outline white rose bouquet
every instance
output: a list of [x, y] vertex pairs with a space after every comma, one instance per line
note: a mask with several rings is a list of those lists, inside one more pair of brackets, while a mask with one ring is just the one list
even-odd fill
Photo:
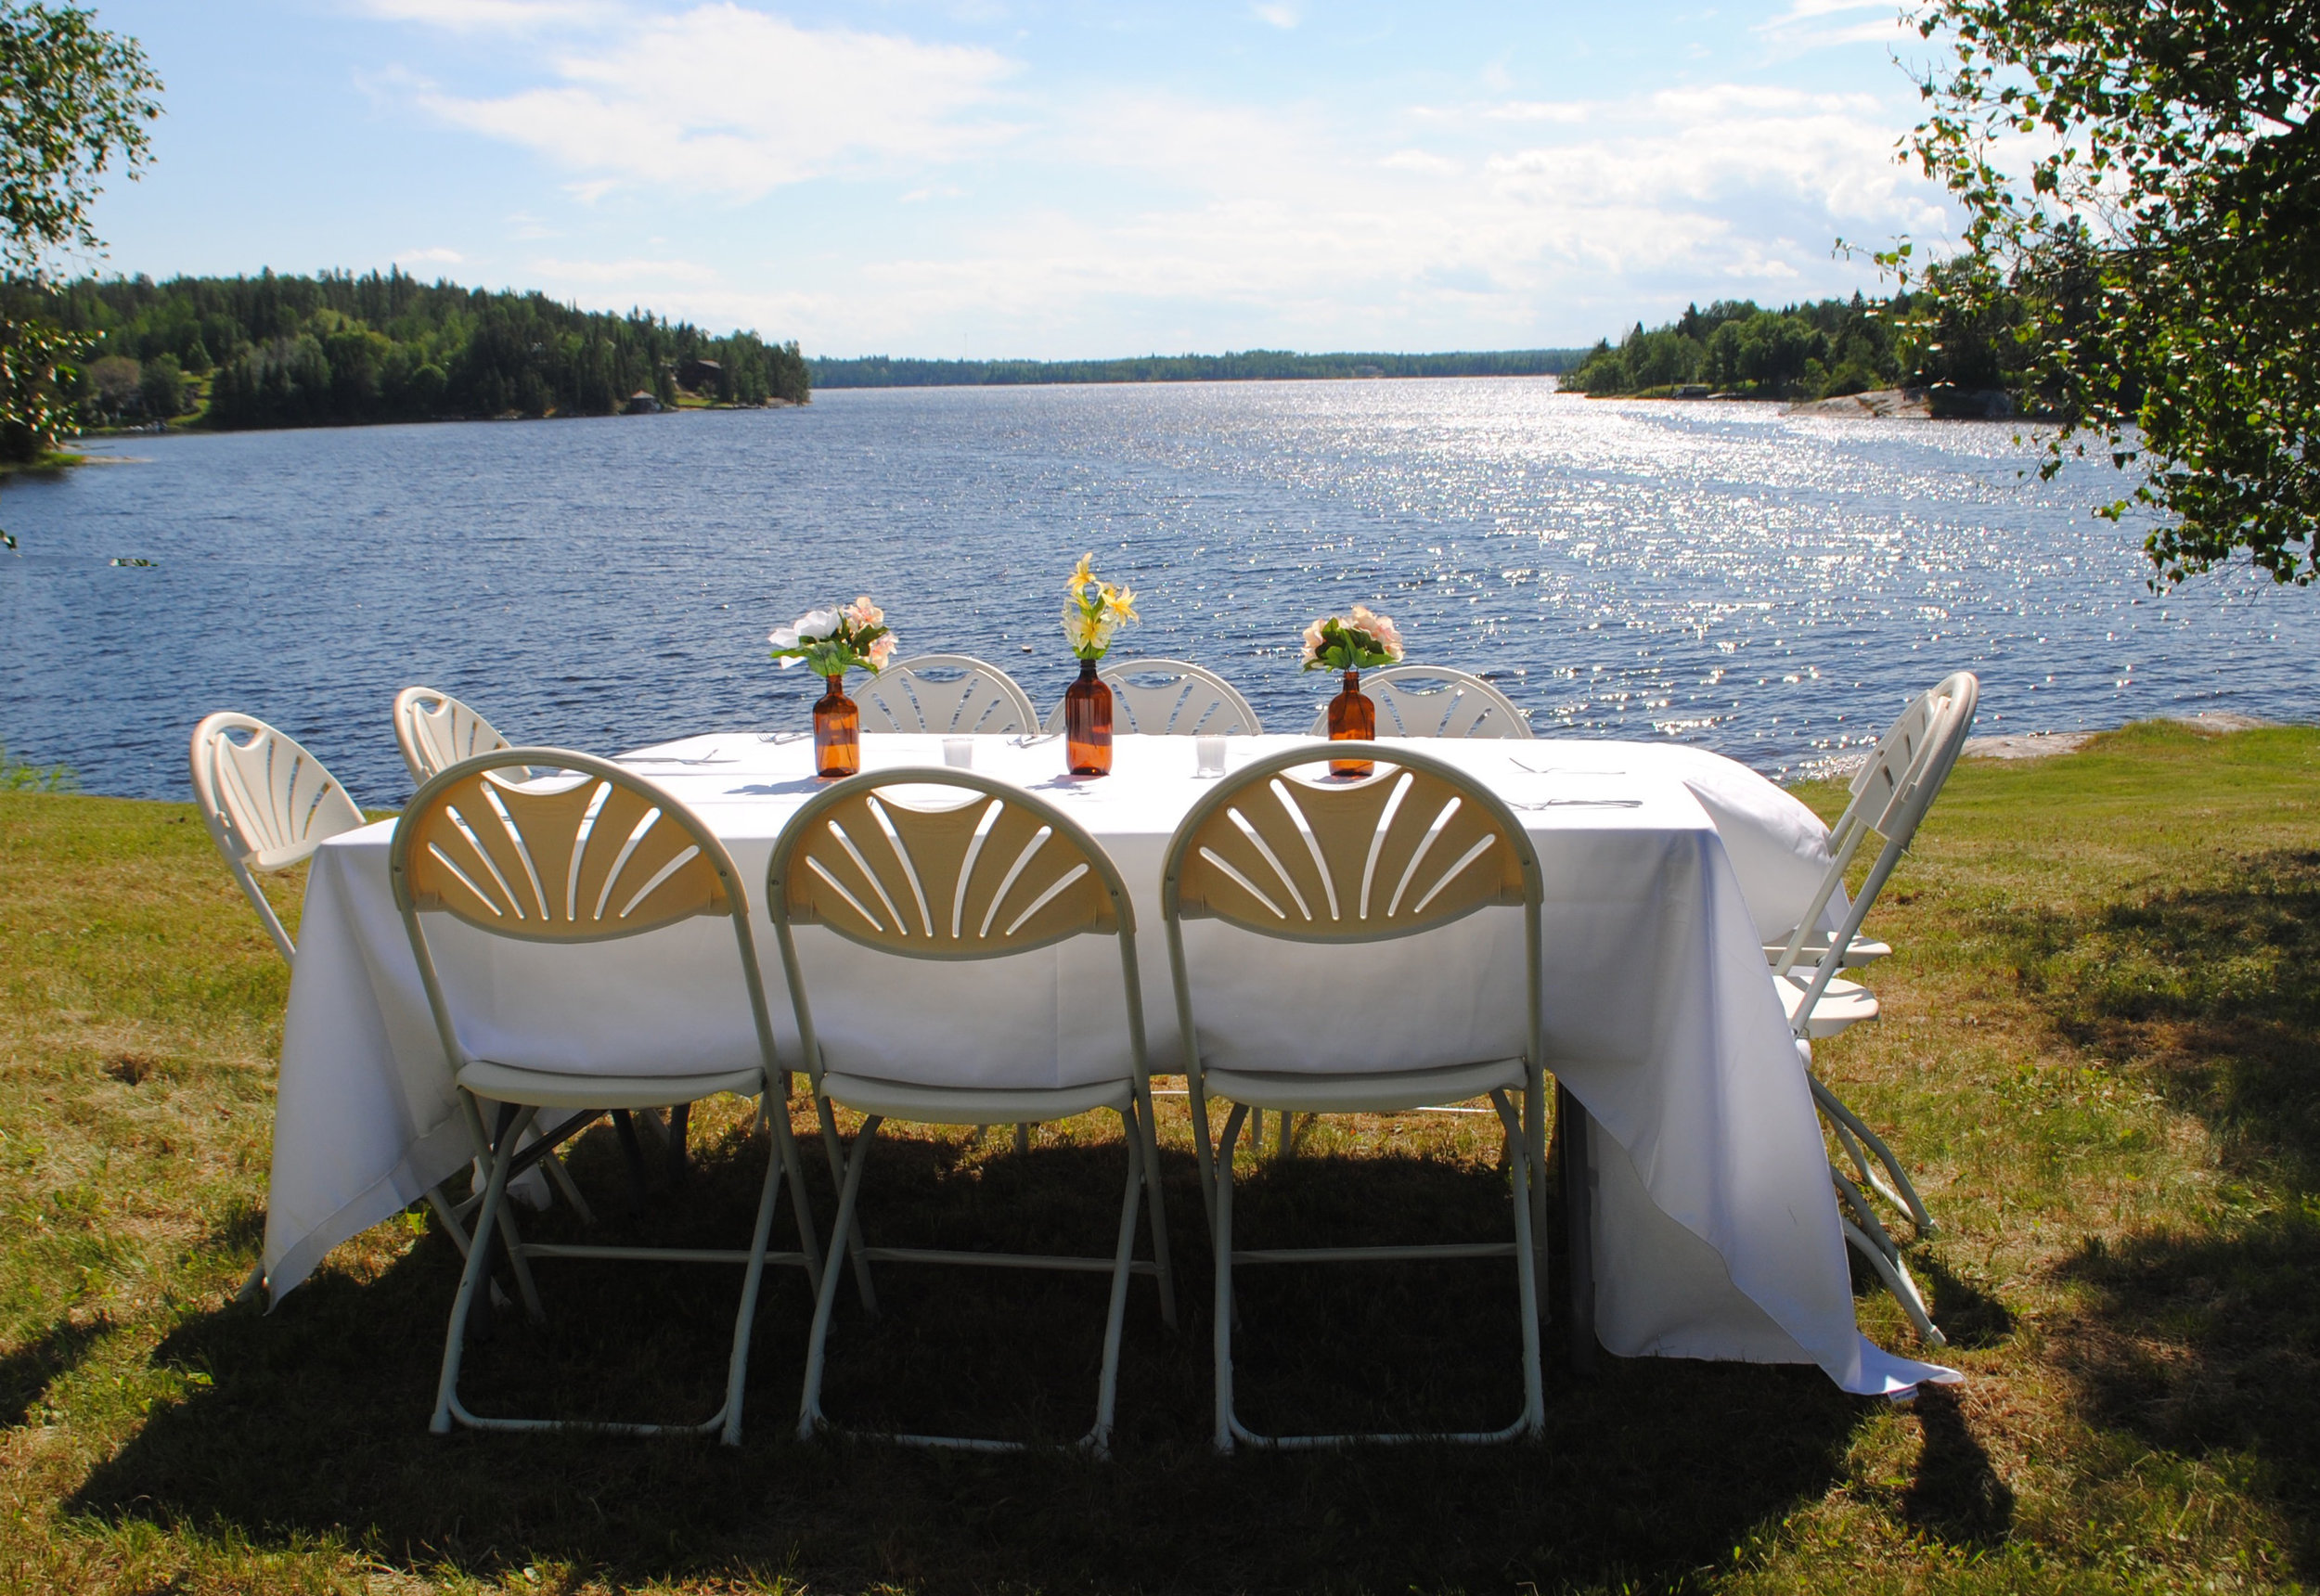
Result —
[[1404, 656], [1402, 637], [1393, 621], [1357, 603], [1346, 616], [1326, 616], [1313, 622], [1303, 633], [1303, 669], [1341, 671], [1376, 668], [1400, 662]]
[[770, 634], [772, 654], [784, 670], [803, 660], [818, 676], [840, 677], [849, 669], [863, 668], [876, 676], [890, 663], [897, 640], [883, 622], [883, 611], [866, 595], [844, 606], [818, 608]]

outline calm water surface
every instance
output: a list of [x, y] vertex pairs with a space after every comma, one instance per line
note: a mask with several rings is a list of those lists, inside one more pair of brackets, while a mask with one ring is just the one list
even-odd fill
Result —
[[1483, 673], [1529, 711], [1541, 732], [1699, 741], [1777, 775], [1872, 740], [1909, 695], [1961, 665], [1983, 677], [1982, 733], [2094, 727], [2210, 708], [2307, 719], [2316, 595], [2231, 573], [2154, 597], [2137, 531], [2089, 516], [2117, 480], [2094, 465], [2041, 483], [2012, 426], [1801, 419], [1759, 405], [1592, 402], [1509, 380], [826, 392], [805, 410], [120, 440], [105, 449], [132, 460], [6, 489], [0, 515], [26, 552], [0, 560], [0, 627], [11, 668], [0, 695], [0, 739], [16, 757], [71, 764], [94, 792], [184, 797], [189, 728], [217, 707], [254, 713], [306, 741], [366, 804], [398, 804], [409, 789], [388, 724], [393, 692], [421, 681], [468, 698], [515, 739], [609, 751], [694, 730], [804, 726], [812, 682], [766, 662], [764, 634], [817, 601], [875, 594], [909, 651], [971, 651], [1004, 664], [1045, 707], [1073, 674], [1058, 626], [1064, 573], [1082, 549], [1142, 596], [1128, 650], [1194, 658], [1233, 678], [1276, 730], [1306, 725], [1326, 691], [1296, 668], [1295, 636], [1312, 615], [1364, 599], [1400, 620], [1413, 658]]

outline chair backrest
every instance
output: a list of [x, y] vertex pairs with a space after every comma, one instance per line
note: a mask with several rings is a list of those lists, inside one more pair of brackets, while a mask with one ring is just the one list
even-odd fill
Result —
[[251, 874], [290, 869], [307, 859], [325, 839], [365, 825], [364, 817], [342, 787], [306, 749], [280, 730], [248, 715], [225, 711], [203, 718], [192, 735], [189, 769], [198, 804], [213, 841], [286, 960], [294, 959], [294, 946]]
[[[1533, 735], [1525, 714], [1498, 689], [1472, 675], [1447, 667], [1402, 664], [1362, 674], [1361, 689], [1378, 707], [1378, 733], [1385, 736], [1531, 739]], [[1310, 727], [1311, 735], [1325, 735], [1328, 729], [1325, 705]]]
[[1295, 772], [1343, 753], [1345, 743], [1269, 755], [1224, 780], [1188, 813], [1169, 845], [1161, 886], [1166, 919], [1216, 918], [1261, 934], [1303, 941], [1376, 940], [1416, 934], [1491, 905], [1527, 906], [1534, 925], [1543, 889], [1536, 853], [1523, 827], [1502, 801], [1472, 777], [1438, 760], [1397, 746], [1360, 745], [1375, 763], [1373, 776], [1349, 783], [1308, 779]]
[[1146, 1071], [1144, 1021], [1130, 897], [1110, 857], [1085, 830], [1055, 807], [1019, 788], [964, 769], [926, 767], [869, 773], [840, 782], [812, 798], [789, 822], [774, 845], [766, 888], [809, 1068], [818, 1083], [823, 1062], [793, 934], [795, 925], [815, 924], [866, 947], [917, 959], [974, 960], [1026, 952], [1086, 934], [1117, 937], [1135, 1075], [1141, 1083]]
[[1030, 699], [1011, 676], [995, 665], [965, 655], [928, 654], [896, 663], [854, 689], [862, 731], [1010, 734], [1025, 734], [1038, 730], [1038, 717]]
[[393, 704], [393, 722], [397, 740], [415, 784], [422, 783], [456, 762], [511, 746], [506, 738], [477, 712], [458, 699], [430, 688], [416, 686], [402, 689]]
[[947, 766], [871, 773], [839, 784], [811, 800], [784, 829], [769, 866], [767, 899], [778, 923], [822, 925], [851, 941], [920, 959], [986, 959], [1027, 951], [1079, 934], [1132, 932], [1132, 911], [1115, 869], [1099, 844], [1070, 818], [1021, 788]]
[[[1262, 735], [1261, 720], [1246, 699], [1219, 676], [1190, 662], [1148, 657], [1103, 665], [1097, 674], [1115, 692], [1115, 726], [1126, 732], [1149, 735]], [[1043, 729], [1050, 732], [1065, 730], [1064, 705], [1060, 700], [1047, 715]]]
[[422, 916], [439, 911], [491, 934], [535, 942], [582, 944], [642, 934], [696, 916], [721, 915], [730, 918], [767, 1069], [778, 1068], [743, 890], [727, 850], [700, 818], [657, 786], [610, 762], [562, 749], [509, 747], [455, 763], [423, 783], [397, 822], [390, 846], [390, 881], [452, 1066], [458, 1068], [462, 1053], [428, 944]]
[[[1161, 897], [1185, 1069], [1200, 1125], [1205, 1050], [1215, 1048], [1197, 1022], [1184, 929], [1187, 919], [1210, 918], [1269, 937], [1310, 943], [1379, 942], [1418, 934], [1496, 904], [1522, 909], [1526, 972], [1523, 1048], [1534, 1088], [1543, 1063], [1542, 874], [1530, 840], [1505, 803], [1462, 770], [1401, 744], [1333, 742], [1267, 756], [1221, 781], [1180, 822], [1165, 856]], [[1363, 994], [1387, 1007], [1400, 1000], [1390, 981], [1350, 994], [1338, 1044], [1361, 1051]], [[1373, 775], [1350, 782], [1313, 779], [1299, 773], [1351, 750], [1373, 761]], [[1269, 1009], [1281, 999], [1270, 989], [1256, 999]], [[1367, 1067], [1348, 1055], [1347, 1067]]]
[[391, 851], [390, 872], [399, 909], [441, 912], [494, 933], [533, 941], [593, 942], [642, 933], [696, 915], [730, 913], [737, 899], [729, 859], [706, 827], [677, 800], [616, 765], [566, 751], [506, 749], [456, 763], [423, 785], [397, 823]]
[[1820, 993], [1841, 966], [1843, 955], [1954, 766], [1978, 708], [1978, 680], [1970, 671], [1953, 674], [1910, 705], [1888, 730], [1852, 785], [1852, 799], [1830, 834], [1831, 865], [1774, 968], [1784, 975], [1800, 960], [1804, 943], [1839, 886], [1863, 839], [1873, 834], [1883, 837], [1883, 846], [1824, 954], [1798, 1023], [1802, 1026]]

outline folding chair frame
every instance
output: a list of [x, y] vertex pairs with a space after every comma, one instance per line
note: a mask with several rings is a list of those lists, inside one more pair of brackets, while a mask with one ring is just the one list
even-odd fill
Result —
[[[801, 1437], [841, 1429], [823, 1409], [821, 1396], [842, 1251], [850, 1254], [866, 1308], [876, 1311], [870, 1264], [891, 1262], [1112, 1274], [1095, 1421], [1076, 1446], [1096, 1457], [1108, 1457], [1115, 1426], [1118, 1364], [1128, 1281], [1137, 1274], [1155, 1279], [1164, 1324], [1175, 1328], [1176, 1310], [1148, 1072], [1144, 1017], [1130, 899], [1111, 860], [1092, 837], [1063, 812], [1017, 787], [965, 770], [944, 766], [872, 772], [837, 783], [810, 800], [782, 830], [767, 871], [767, 898], [792, 996], [826, 1146], [836, 1170], [840, 1149], [829, 1077], [796, 946], [794, 925], [812, 922], [879, 953], [919, 959], [977, 960], [1028, 952], [1080, 934], [1113, 934], [1118, 943], [1132, 1064], [1116, 1098], [1094, 1104], [1120, 1113], [1128, 1165], [1115, 1251], [1111, 1258], [870, 1246], [861, 1231], [857, 1201], [871, 1144], [885, 1118], [979, 1126], [1035, 1119], [1040, 1091], [900, 1086], [911, 1102], [907, 1116], [869, 1112], [842, 1168], [841, 1193], [810, 1336], [797, 1425]], [[1016, 920], [1034, 928], [1019, 939], [1012, 926], [994, 941], [987, 934], [996, 914], [1049, 836], [1063, 841], [1094, 876], [1108, 912], [1061, 926], [1042, 926], [1033, 916], [1083, 872], [1063, 876]], [[940, 877], [926, 879], [906, 832], [928, 822], [893, 817], [907, 805], [878, 806], [881, 790], [908, 786], [947, 788], [982, 795], [960, 808], [982, 811], [983, 828], [960, 862], [946, 858]], [[994, 835], [1003, 809], [1012, 809], [1046, 830], [1027, 845], [990, 897], [980, 933], [966, 934], [965, 904], [988, 878], [978, 872], [986, 832]], [[1031, 1443], [911, 1433], [869, 1435], [901, 1445], [983, 1451], [1034, 1450]], [[844, 843], [857, 895], [808, 852], [826, 830]], [[1154, 1259], [1148, 1264], [1132, 1257], [1141, 1199], [1149, 1191]], [[857, 802], [878, 817], [857, 844], [832, 814]], [[818, 877], [852, 908], [844, 921], [823, 912], [837, 907], [812, 879]], [[913, 895], [925, 934], [906, 933]], [[948, 946], [940, 936], [941, 907], [950, 908]], [[899, 937], [876, 918], [878, 907], [894, 918]], [[941, 897], [954, 866], [958, 873], [950, 900]], [[988, 860], [997, 873], [1006, 848], [1001, 843]], [[892, 862], [892, 869], [872, 870], [869, 857]]]
[[[445, 1435], [455, 1422], [486, 1430], [564, 1429], [633, 1435], [717, 1432], [728, 1446], [740, 1443], [747, 1358], [764, 1268], [768, 1263], [801, 1266], [817, 1290], [823, 1274], [810, 1208], [786, 1108], [787, 1074], [780, 1066], [740, 877], [710, 830], [673, 797], [612, 762], [553, 748], [502, 748], [450, 766], [421, 786], [396, 827], [390, 851], [391, 882], [486, 1183], [449, 1321], [432, 1431]], [[755, 1069], [656, 1077], [574, 1075], [510, 1068], [471, 1059], [458, 1038], [422, 922], [423, 910], [442, 910], [491, 933], [536, 942], [593, 942], [637, 934], [699, 914], [724, 914], [731, 922], [762, 1060]], [[527, 1311], [536, 1322], [545, 1317], [529, 1263], [535, 1257], [742, 1265], [744, 1273], [722, 1405], [704, 1421], [669, 1424], [486, 1417], [470, 1411], [457, 1390], [471, 1315], [496, 1247], [503, 1245]], [[725, 1089], [754, 1096], [770, 1133], [767, 1165], [748, 1251], [527, 1243], [504, 1199], [509, 1180], [527, 1161], [605, 1113], [693, 1100]], [[577, 836], [543, 836], [556, 850], [531, 847], [516, 814], [528, 812], [523, 789], [496, 781], [494, 772], [519, 770], [528, 777], [573, 771], [595, 797]], [[603, 917], [627, 870], [650, 873], [654, 858], [638, 843], [664, 819], [690, 847], [649, 879], [612, 922]], [[621, 843], [617, 824], [597, 836], [596, 814], [621, 794], [651, 808], [608, 869], [601, 856]], [[769, 1226], [785, 1173], [801, 1242], [796, 1252], [768, 1252]], [[528, 1147], [518, 1143], [543, 1107], [576, 1111]], [[578, 881], [589, 870], [604, 882], [593, 917], [579, 914]], [[441, 813], [467, 841], [466, 868], [445, 852]], [[500, 922], [445, 895], [447, 874]], [[566, 884], [564, 915], [554, 913], [557, 884]], [[470, 820], [454, 806], [465, 796], [477, 812]], [[486, 1126], [483, 1104], [496, 1104], [496, 1124]], [[620, 921], [639, 906], [647, 911], [633, 926]], [[552, 876], [569, 848], [568, 878]], [[495, 822], [513, 848], [502, 849]]]
[[[1539, 1327], [1544, 1310], [1540, 1281], [1545, 1271], [1542, 876], [1527, 831], [1501, 799], [1456, 767], [1400, 744], [1353, 748], [1336, 741], [1294, 750], [1256, 761], [1207, 794], [1181, 821], [1168, 849], [1162, 883], [1162, 902], [1201, 1173], [1215, 1248], [1215, 1447], [1228, 1452], [1238, 1443], [1280, 1448], [1436, 1439], [1482, 1443], [1537, 1436], [1544, 1431]], [[1202, 1056], [1182, 932], [1185, 918], [1218, 918], [1255, 934], [1321, 944], [1393, 940], [1432, 930], [1494, 902], [1519, 904], [1525, 926], [1527, 1022], [1519, 1116], [1502, 1087], [1489, 1092], [1505, 1136], [1515, 1203], [1514, 1243], [1440, 1243], [1424, 1246], [1234, 1250], [1231, 1230], [1232, 1153], [1245, 1113], [1269, 1107], [1282, 1114], [1330, 1109], [1325, 1100], [1332, 1087], [1356, 1096], [1377, 1076], [1298, 1075], [1300, 1101], [1236, 1101], [1226, 1120], [1221, 1147], [1212, 1155], [1208, 1109], [1209, 1081]], [[1362, 1261], [1400, 1258], [1505, 1256], [1516, 1257], [1526, 1397], [1523, 1413], [1504, 1430], [1474, 1433], [1266, 1435], [1251, 1431], [1237, 1419], [1231, 1356], [1233, 1268], [1243, 1265]], [[1329, 929], [1292, 879], [1299, 850], [1268, 845], [1232, 804], [1277, 787], [1284, 773], [1350, 753], [1373, 760], [1378, 772], [1356, 786], [1398, 783], [1404, 772], [1430, 777], [1461, 803], [1475, 803], [1512, 850], [1519, 882], [1443, 915], [1423, 920], [1424, 902], [1412, 911], [1413, 921], [1394, 927], [1370, 916], [1365, 889], [1355, 929]], [[1293, 921], [1222, 859], [1214, 864], [1280, 917], [1273, 924], [1187, 898], [1188, 862], [1219, 813], [1231, 817], [1280, 879], [1273, 890], [1296, 902], [1304, 916]], [[1319, 878], [1330, 875], [1316, 830], [1301, 819], [1302, 841]], [[1572, 1256], [1583, 1266], [1587, 1256], [1583, 1204], [1571, 1204]], [[1592, 1347], [1591, 1303], [1586, 1321], [1573, 1328], [1573, 1362], [1581, 1363]], [[1372, 843], [1373, 869], [1401, 797], [1389, 798]], [[1325, 881], [1332, 922], [1342, 927], [1337, 889]], [[1583, 1137], [1573, 1142], [1565, 1126], [1566, 1161], [1584, 1157]], [[1401, 874], [1406, 884], [1433, 843], [1420, 845]], [[1398, 1108], [1417, 1110], [1442, 1099], [1422, 1093]], [[1437, 894], [1460, 872], [1462, 863], [1435, 884]]]

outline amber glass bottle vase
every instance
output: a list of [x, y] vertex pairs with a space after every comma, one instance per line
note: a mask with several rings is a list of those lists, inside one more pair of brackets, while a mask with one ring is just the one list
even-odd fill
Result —
[[[1328, 704], [1327, 720], [1330, 740], [1374, 740], [1375, 731], [1375, 704], [1360, 690], [1359, 670], [1347, 669], [1344, 672], [1342, 690]], [[1373, 775], [1373, 764], [1368, 760], [1331, 760], [1330, 772], [1333, 776], [1364, 778]]]
[[1082, 659], [1080, 674], [1067, 690], [1064, 701], [1067, 767], [1071, 775], [1098, 776], [1110, 774], [1113, 761], [1113, 695], [1111, 688], [1098, 677], [1095, 659]]
[[843, 778], [857, 774], [860, 769], [859, 717], [857, 706], [844, 694], [843, 674], [827, 676], [828, 691], [813, 707], [813, 731], [818, 776], [825, 778]]

